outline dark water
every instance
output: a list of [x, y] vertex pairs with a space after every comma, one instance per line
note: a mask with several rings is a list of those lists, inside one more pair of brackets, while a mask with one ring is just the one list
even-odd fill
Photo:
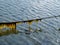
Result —
[[[10, 22], [14, 21], [27, 20], [39, 18], [42, 18], [52, 16], [56, 16], [60, 15], [60, 0], [0, 0], [0, 22]], [[39, 30], [41, 27], [42, 31], [43, 32], [39, 32], [37, 33], [35, 32], [28, 35], [23, 33], [16, 34], [12, 34], [7, 36], [4, 36], [0, 37], [0, 45], [60, 45], [60, 32], [58, 30], [60, 27], [60, 17], [56, 17], [56, 18], [45, 19], [40, 22], [39, 20], [38, 24], [35, 22], [32, 23], [31, 27], [34, 32], [37, 28]], [[17, 24], [17, 30], [24, 32], [26, 30], [28, 30], [29, 25], [26, 23], [22, 24]]]

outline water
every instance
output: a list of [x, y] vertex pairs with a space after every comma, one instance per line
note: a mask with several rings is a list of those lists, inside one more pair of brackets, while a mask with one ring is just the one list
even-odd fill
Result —
[[[32, 19], [41, 18], [53, 16], [57, 16], [60, 15], [60, 1], [58, 0], [28, 0], [30, 1], [26, 0], [5, 0], [7, 1], [3, 0], [0, 0], [0, 22], [10, 22], [15, 21], [28, 20]], [[9, 36], [4, 36], [0, 37], [0, 45], [60, 45], [59, 41], [60, 42], [59, 38], [60, 40], [60, 31], [57, 30], [60, 28], [60, 17], [55, 17], [57, 18], [51, 18], [42, 20], [41, 23], [39, 20], [38, 24], [35, 22], [32, 23], [31, 27], [33, 30], [34, 31], [37, 29], [35, 28], [40, 29], [41, 27], [42, 31], [42, 32], [35, 33], [37, 32], [35, 32], [28, 35], [24, 33], [15, 34], [7, 35]], [[24, 32], [24, 31], [30, 29], [28, 27], [30, 26], [26, 23], [22, 24], [17, 24], [17, 30]]]

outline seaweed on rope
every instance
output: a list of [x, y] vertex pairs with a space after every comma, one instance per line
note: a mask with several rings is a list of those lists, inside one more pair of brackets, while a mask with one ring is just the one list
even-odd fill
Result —
[[[12, 32], [16, 32], [16, 24], [20, 24], [25, 23], [29, 24], [29, 30], [30, 32], [32, 29], [30, 26], [30, 24], [31, 26], [33, 22], [36, 22], [38, 25], [38, 21], [40, 21], [44, 19], [53, 18], [60, 17], [60, 15], [58, 16], [54, 16], [48, 17], [37, 19], [27, 20], [23, 21], [11, 22], [0, 22], [0, 28], [2, 29], [4, 25], [4, 27], [10, 27], [12, 30], [10, 32], [12, 31]], [[0, 30], [0, 32], [3, 31], [1, 30]], [[8, 31], [5, 33], [9, 32], [10, 31]], [[36, 30], [38, 30], [37, 27]], [[39, 31], [42, 32], [42, 30]], [[1, 34], [1, 33], [0, 33], [0, 34]]]

